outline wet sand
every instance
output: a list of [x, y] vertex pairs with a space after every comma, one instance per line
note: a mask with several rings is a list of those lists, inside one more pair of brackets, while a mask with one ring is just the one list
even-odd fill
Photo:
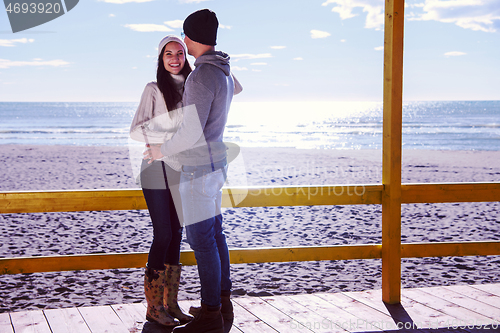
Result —
[[[148, 251], [152, 236], [152, 228], [147, 210], [124, 211], [0, 214], [0, 257]], [[273, 246], [298, 246], [381, 243], [381, 207], [377, 205], [357, 205], [353, 206], [322, 206], [231, 208], [224, 209], [224, 222], [230, 248]], [[0, 176], [0, 191], [120, 188], [136, 188], [127, 147], [90, 147], [2, 145], [0, 149], [2, 172]], [[298, 150], [287, 148], [245, 148], [241, 151], [244, 162], [230, 165], [232, 185], [270, 185], [381, 184], [381, 152], [374, 150]], [[80, 306], [144, 302], [142, 269], [105, 270], [4, 275], [0, 276], [0, 312]], [[381, 288], [381, 260], [345, 260], [337, 261], [251, 264], [231, 265], [234, 295], [271, 295], [335, 291], [351, 291]], [[498, 202], [488, 203], [410, 204], [402, 206], [402, 242], [500, 240], [500, 206]], [[403, 183], [442, 182], [479, 182], [500, 181], [500, 152], [405, 150], [403, 154]], [[402, 265], [402, 287], [416, 287], [443, 285], [500, 283], [500, 256], [478, 257], [460, 257], [404, 259]], [[185, 266], [179, 299], [199, 299], [199, 280], [195, 266]], [[184, 240], [181, 249], [190, 249]]]

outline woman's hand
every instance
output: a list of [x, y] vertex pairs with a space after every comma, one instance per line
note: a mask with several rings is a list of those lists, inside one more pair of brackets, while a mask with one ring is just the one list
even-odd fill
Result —
[[161, 153], [161, 144], [155, 145], [146, 144], [147, 149], [143, 154], [145, 160], [149, 160], [147, 164], [151, 164], [154, 161], [160, 159], [165, 156]]

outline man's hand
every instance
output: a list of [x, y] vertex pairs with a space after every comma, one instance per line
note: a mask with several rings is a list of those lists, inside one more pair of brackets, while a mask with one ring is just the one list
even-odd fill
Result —
[[149, 164], [150, 164], [154, 161], [160, 159], [165, 156], [161, 153], [161, 145], [153, 145], [147, 144], [146, 147], [148, 148], [144, 153], [144, 158], [145, 160], [149, 160], [148, 163]]

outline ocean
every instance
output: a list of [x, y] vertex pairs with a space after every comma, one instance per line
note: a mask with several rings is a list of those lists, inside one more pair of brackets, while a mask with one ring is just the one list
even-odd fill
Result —
[[[374, 102], [234, 102], [231, 109], [224, 137], [226, 141], [249, 147], [295, 147], [301, 149], [382, 149], [382, 103]], [[99, 146], [122, 146], [130, 144], [128, 131], [138, 103], [116, 103], [88, 102], [73, 103], [0, 102], [0, 144], [21, 144]], [[403, 110], [403, 149], [457, 150], [500, 150], [500, 101], [438, 101], [434, 102], [405, 102]]]

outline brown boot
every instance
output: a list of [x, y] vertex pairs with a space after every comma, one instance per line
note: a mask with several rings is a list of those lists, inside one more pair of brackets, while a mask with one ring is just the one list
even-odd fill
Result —
[[[232, 327], [234, 320], [234, 314], [233, 307], [232, 303], [230, 299], [231, 291], [224, 291], [224, 289], [221, 293], [221, 312], [224, 322], [224, 333], [229, 333]], [[195, 316], [199, 314], [201, 310], [201, 307], [195, 307], [193, 306], [189, 308], [189, 313]]]
[[146, 320], [158, 323], [162, 325], [171, 327], [179, 325], [179, 321], [168, 314], [165, 310], [163, 304], [164, 283], [165, 277], [165, 270], [157, 270], [147, 267], [145, 270], [144, 285], [145, 295], [147, 302], [147, 307]]
[[172, 265], [166, 264], [165, 276], [165, 286], [164, 290], [163, 303], [164, 307], [168, 314], [175, 318], [179, 320], [181, 324], [185, 324], [194, 319], [194, 317], [188, 314], [185, 314], [180, 308], [178, 304], [178, 293], [180, 280], [181, 270], [181, 265]]
[[195, 318], [190, 322], [185, 325], [174, 328], [173, 333], [224, 333], [224, 324], [220, 309], [220, 307], [210, 307], [202, 303], [201, 310]]

